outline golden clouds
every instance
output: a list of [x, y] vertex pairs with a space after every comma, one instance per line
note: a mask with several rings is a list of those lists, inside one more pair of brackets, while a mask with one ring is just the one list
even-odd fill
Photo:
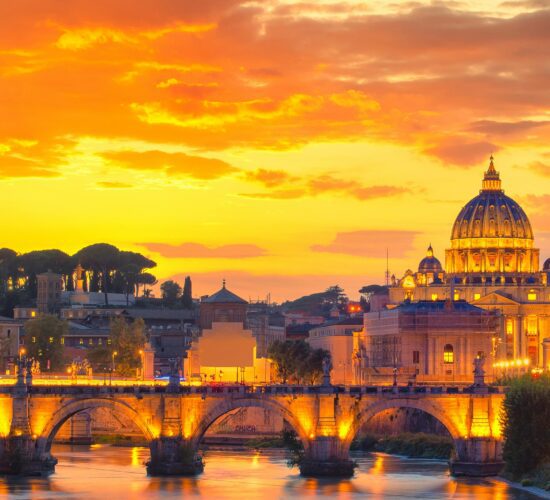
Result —
[[101, 156], [109, 161], [115, 166], [136, 170], [146, 170], [158, 173], [164, 173], [170, 176], [177, 176], [190, 177], [203, 180], [210, 180], [236, 172], [237, 169], [224, 161], [216, 159], [190, 155], [183, 153], [170, 153], [158, 150], [151, 150], [142, 152], [130, 151], [102, 152]]
[[171, 258], [191, 258], [200, 259], [202, 258], [211, 259], [215, 258], [220, 259], [237, 259], [259, 257], [264, 256], [268, 253], [258, 246], [253, 244], [230, 244], [213, 247], [208, 247], [202, 244], [189, 242], [176, 245], [161, 243], [151, 243], [140, 243], [141, 246], [164, 257]]
[[55, 41], [55, 46], [60, 49], [76, 51], [88, 49], [98, 44], [115, 43], [139, 44], [144, 39], [155, 40], [171, 34], [183, 33], [188, 34], [198, 34], [207, 32], [216, 29], [217, 25], [215, 23], [203, 24], [195, 24], [177, 23], [166, 27], [144, 31], [140, 31], [130, 30], [126, 31], [106, 28], [101, 27], [97, 28], [60, 28], [64, 33]]
[[325, 245], [321, 244], [312, 245], [311, 249], [316, 252], [322, 252], [335, 253], [370, 258], [384, 258], [389, 248], [392, 248], [392, 257], [404, 257], [413, 247], [413, 240], [419, 233], [415, 231], [399, 230], [362, 230], [360, 231], [337, 233], [333, 241]]
[[[541, 197], [547, 189], [550, 91], [548, 59], [550, 13], [543, 9], [494, 7], [495, 2], [435, 5], [347, 0], [324, 2], [208, 0], [73, 0], [70, 7], [53, 0], [22, 0], [0, 4], [0, 189], [17, 177], [2, 194], [9, 206], [17, 207], [13, 224], [4, 229], [5, 238], [20, 248], [33, 248], [31, 237], [55, 248], [64, 237], [76, 248], [110, 233], [120, 245], [139, 239], [158, 246], [160, 278], [181, 272], [178, 254], [187, 256], [185, 272], [206, 277], [228, 270], [246, 282], [250, 292], [267, 276], [282, 290], [286, 282], [299, 287], [331, 269], [344, 269], [352, 258], [363, 268], [353, 270], [355, 281], [379, 277], [379, 249], [364, 242], [386, 239], [392, 249], [414, 248], [414, 237], [361, 232], [383, 227], [433, 232], [434, 243], [444, 243], [459, 206], [479, 184], [480, 173], [490, 153], [498, 151], [503, 178], [511, 180], [507, 190]], [[18, 207], [42, 207], [33, 214]], [[65, 209], [78, 198], [78, 210]], [[361, 251], [371, 256], [364, 264]], [[86, 220], [86, 231], [76, 231]]]
[[280, 170], [273, 170], [259, 169], [244, 174], [245, 179], [262, 183], [269, 191], [262, 193], [243, 193], [242, 196], [256, 198], [290, 199], [328, 194], [350, 197], [361, 201], [371, 199], [392, 197], [410, 193], [411, 189], [406, 187], [383, 185], [365, 185], [355, 179], [342, 179], [329, 174], [325, 174], [309, 177], [301, 178]]

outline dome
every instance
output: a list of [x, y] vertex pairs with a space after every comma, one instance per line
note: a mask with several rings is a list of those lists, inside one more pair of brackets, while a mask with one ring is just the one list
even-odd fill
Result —
[[433, 254], [433, 249], [431, 245], [428, 248], [426, 257], [421, 260], [419, 265], [418, 272], [423, 274], [430, 273], [441, 273], [443, 270], [442, 266], [440, 262]]
[[533, 240], [533, 234], [530, 223], [523, 209], [512, 199], [504, 194], [501, 185], [499, 174], [495, 169], [493, 162], [493, 157], [491, 157], [489, 167], [485, 174], [480, 194], [468, 202], [461, 210], [453, 226], [451, 240], [455, 240], [475, 238], [515, 238], [527, 240]]
[[545, 271], [550, 271], [550, 258], [549, 258], [544, 262], [543, 269]]

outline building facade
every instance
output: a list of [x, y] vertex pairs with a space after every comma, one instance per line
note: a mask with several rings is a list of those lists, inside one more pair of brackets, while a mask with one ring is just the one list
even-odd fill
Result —
[[332, 366], [331, 375], [331, 382], [334, 384], [342, 384], [347, 385], [351, 383], [353, 378], [352, 367], [353, 339], [353, 335], [363, 329], [363, 319], [360, 317], [350, 317], [345, 319], [330, 321], [322, 325], [317, 326], [309, 331], [309, 337], [305, 340], [315, 349], [321, 348], [329, 351], [331, 355]]
[[[398, 379], [402, 382], [421, 383], [472, 383], [472, 364], [477, 356], [494, 360], [495, 339], [498, 334], [500, 325], [500, 313], [496, 311], [487, 311], [463, 301], [439, 300], [429, 301], [405, 302], [397, 307], [364, 314], [364, 329], [353, 336], [354, 346], [353, 367], [354, 383], [388, 383]], [[488, 370], [487, 375], [490, 379], [494, 372]]]
[[526, 214], [519, 204], [504, 193], [500, 177], [491, 158], [488, 168], [484, 175], [480, 192], [461, 209], [452, 227], [450, 247], [445, 251], [445, 269], [435, 256], [431, 245], [417, 272], [408, 269], [400, 279], [393, 277], [389, 292], [389, 303], [395, 306], [406, 300], [413, 301], [462, 300], [489, 311], [499, 311], [501, 318], [496, 343], [495, 359], [514, 363], [528, 359], [531, 366], [543, 366], [543, 340], [550, 336], [550, 288], [547, 283], [550, 270], [550, 259], [546, 260], [541, 270], [539, 264], [539, 250], [535, 245], [534, 233]]

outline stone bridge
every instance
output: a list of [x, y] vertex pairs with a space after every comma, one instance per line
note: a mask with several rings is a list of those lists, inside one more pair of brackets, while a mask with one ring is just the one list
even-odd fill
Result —
[[354, 465], [349, 456], [350, 445], [360, 428], [374, 416], [387, 409], [410, 408], [421, 410], [433, 416], [445, 426], [455, 443], [455, 456], [451, 462], [451, 471], [458, 475], [493, 475], [501, 468], [501, 432], [499, 414], [504, 396], [502, 388], [488, 386], [465, 388], [452, 387], [286, 386], [278, 385], [257, 387], [241, 386], [184, 386], [172, 383], [166, 386], [108, 386], [84, 386], [40, 385], [22, 377], [14, 386], [0, 386], [0, 472], [39, 475], [53, 472], [57, 461], [49, 452], [57, 432], [66, 421], [80, 412], [100, 407], [128, 416], [140, 428], [150, 445], [151, 457], [147, 467], [149, 473], [155, 475], [185, 475], [202, 471], [203, 465], [197, 453], [201, 438], [212, 423], [225, 414], [241, 407], [259, 407], [279, 413], [296, 432], [304, 446], [304, 456], [299, 468], [304, 475], [352, 475]]

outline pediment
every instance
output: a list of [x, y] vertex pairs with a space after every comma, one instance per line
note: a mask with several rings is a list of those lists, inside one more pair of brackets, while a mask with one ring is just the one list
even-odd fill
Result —
[[520, 302], [517, 301], [497, 291], [487, 294], [479, 299], [472, 302], [473, 305], [520, 305]]

